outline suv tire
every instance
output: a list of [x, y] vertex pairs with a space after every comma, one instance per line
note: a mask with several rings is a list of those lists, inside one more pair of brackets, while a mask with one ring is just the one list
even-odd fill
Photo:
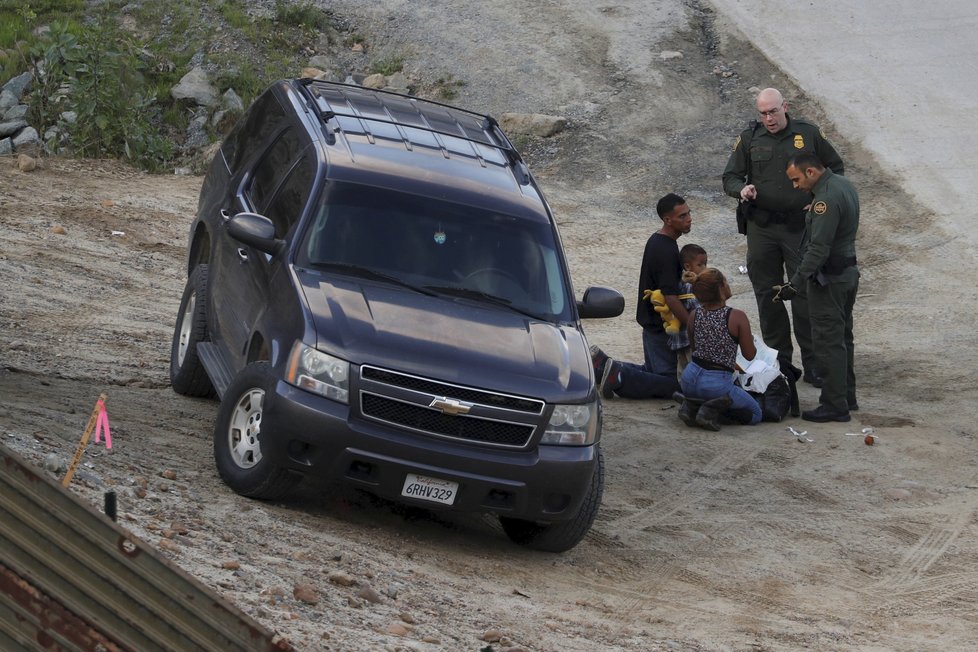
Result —
[[171, 347], [170, 382], [175, 392], [185, 395], [199, 397], [208, 397], [214, 395], [214, 388], [198, 356], [197, 343], [208, 340], [207, 329], [207, 300], [208, 266], [201, 263], [194, 268], [187, 281], [180, 304]]
[[588, 532], [597, 514], [603, 493], [604, 473], [604, 461], [603, 454], [598, 447], [598, 454], [588, 492], [577, 515], [569, 521], [551, 524], [543, 524], [501, 516], [499, 520], [506, 535], [515, 543], [532, 549], [558, 553], [567, 551], [577, 545]]
[[276, 379], [268, 362], [256, 362], [248, 365], [233, 380], [223, 398], [219, 407], [214, 434], [214, 452], [217, 469], [223, 481], [238, 494], [259, 499], [278, 499], [288, 495], [301, 479], [300, 475], [274, 465], [267, 456], [262, 454], [262, 439], [268, 440], [275, 435], [272, 423], [263, 422], [266, 397], [273, 396]]

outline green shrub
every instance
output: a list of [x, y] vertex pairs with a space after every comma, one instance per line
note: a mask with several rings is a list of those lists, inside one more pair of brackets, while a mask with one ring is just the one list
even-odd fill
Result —
[[[30, 48], [30, 64], [35, 80], [29, 111], [32, 123], [43, 133], [53, 126], [68, 134], [72, 150], [81, 157], [123, 157], [148, 169], [158, 169], [172, 156], [172, 147], [153, 125], [155, 97], [147, 93], [141, 71], [145, 64], [138, 56], [139, 48], [119, 28], [107, 11], [102, 11], [92, 24], [82, 27], [79, 36], [72, 33], [66, 23], [55, 21]], [[75, 119], [67, 122], [62, 116], [73, 111]]]
[[329, 14], [310, 3], [304, 2], [298, 4], [284, 0], [276, 0], [275, 13], [275, 20], [287, 26], [313, 29], [319, 31], [326, 31], [332, 27], [332, 21]]
[[377, 61], [376, 61], [371, 65], [370, 70], [371, 73], [379, 73], [388, 76], [403, 70], [404, 61], [403, 57], [397, 56], [391, 56]]

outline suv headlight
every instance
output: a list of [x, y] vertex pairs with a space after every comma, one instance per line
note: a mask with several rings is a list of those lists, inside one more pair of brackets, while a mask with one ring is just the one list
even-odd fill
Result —
[[594, 444], [597, 435], [598, 413], [597, 401], [588, 404], [579, 405], [556, 405], [552, 414], [546, 430], [541, 440], [541, 444], [579, 446]]
[[300, 342], [296, 342], [290, 354], [285, 380], [291, 384], [303, 389], [346, 404], [349, 396], [349, 362], [321, 352]]

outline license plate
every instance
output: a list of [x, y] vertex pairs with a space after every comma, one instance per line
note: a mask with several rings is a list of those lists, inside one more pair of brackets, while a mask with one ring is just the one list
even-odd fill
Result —
[[414, 474], [407, 474], [402, 490], [402, 496], [414, 498], [449, 505], [453, 505], [458, 489], [458, 483], [431, 477]]

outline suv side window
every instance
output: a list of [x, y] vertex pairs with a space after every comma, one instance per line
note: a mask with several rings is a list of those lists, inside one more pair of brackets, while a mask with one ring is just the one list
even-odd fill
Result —
[[256, 212], [264, 214], [265, 210], [269, 207], [270, 201], [275, 192], [291, 169], [293, 162], [304, 147], [299, 135], [295, 129], [286, 129], [264, 154], [262, 159], [252, 171], [251, 178], [245, 190], [245, 195]]
[[308, 148], [306, 152], [292, 168], [286, 179], [261, 213], [273, 221], [275, 228], [276, 237], [284, 238], [301, 214], [308, 200], [313, 183], [315, 171], [315, 160]]
[[232, 134], [227, 138], [223, 147], [225, 158], [233, 175], [262, 147], [268, 142], [271, 136], [283, 128], [289, 121], [274, 92], [266, 92], [257, 98], [249, 109], [246, 118], [240, 122]]

